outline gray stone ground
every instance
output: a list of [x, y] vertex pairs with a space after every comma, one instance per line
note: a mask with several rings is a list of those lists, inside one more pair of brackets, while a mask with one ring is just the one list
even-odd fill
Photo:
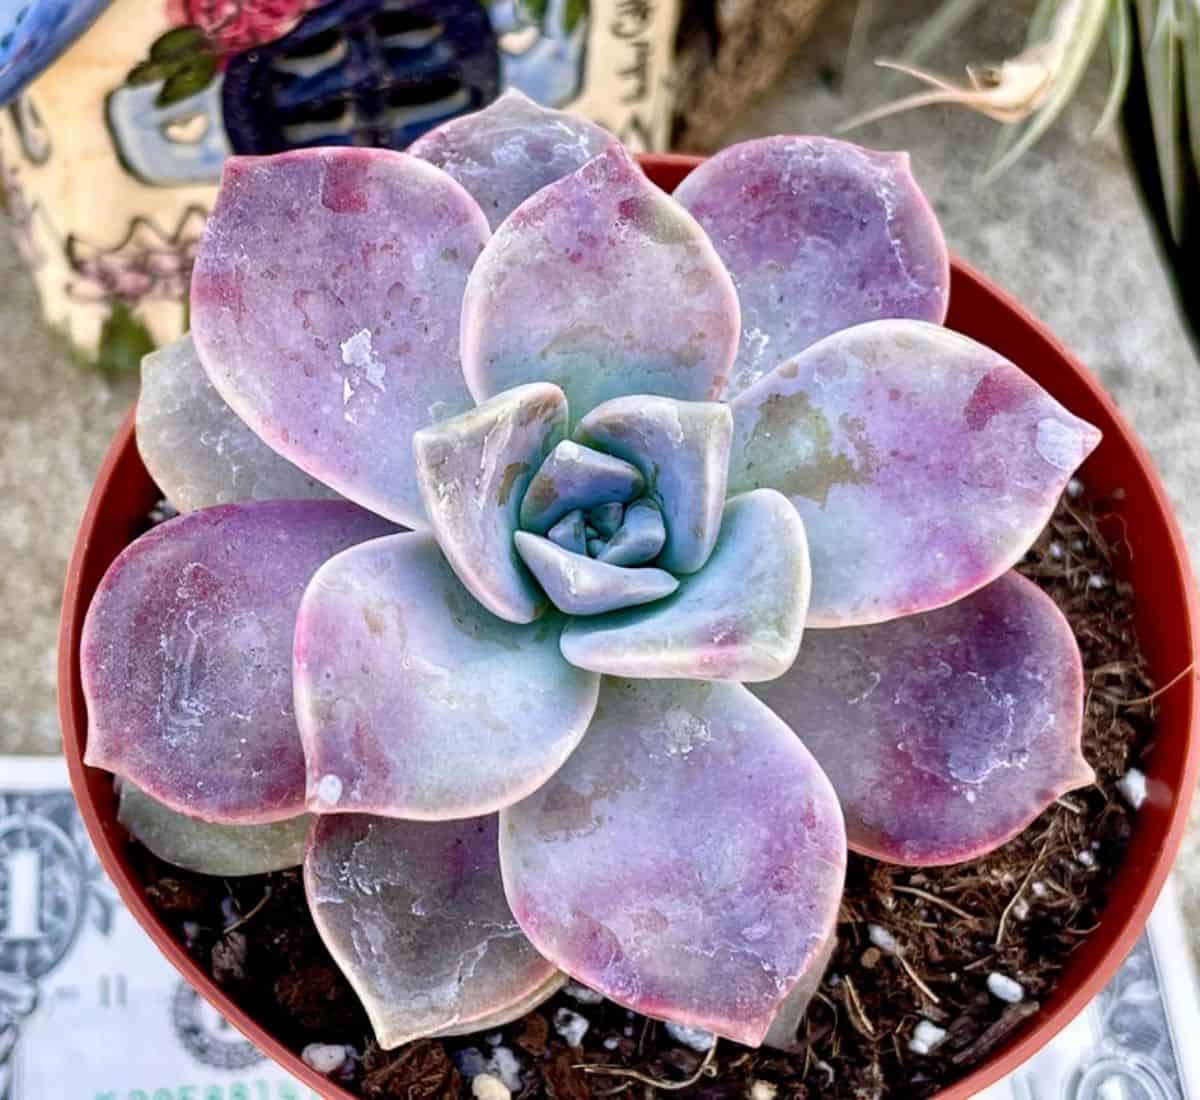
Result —
[[[1200, 502], [1188, 489], [1200, 482], [1200, 447], [1195, 438], [1200, 402], [1200, 366], [1184, 332], [1168, 279], [1115, 136], [1089, 137], [1106, 90], [1106, 64], [1096, 64], [1076, 102], [1051, 134], [1011, 173], [986, 190], [975, 185], [996, 132], [992, 124], [964, 113], [939, 108], [870, 127], [854, 136], [866, 144], [911, 150], [916, 173], [933, 201], [954, 249], [1028, 304], [1101, 377], [1154, 455], [1175, 503], [1195, 556], [1200, 547]], [[61, 581], [67, 555], [95, 468], [134, 391], [132, 378], [115, 384], [77, 369], [39, 325], [33, 291], [7, 238], [1, 241], [0, 254], [0, 752], [54, 752], [59, 745], [54, 706], [54, 642]], [[832, 17], [771, 95], [732, 124], [726, 140], [777, 132], [827, 132], [836, 122], [884, 96], [882, 77], [863, 70], [836, 96], [821, 77], [823, 67], [842, 67], [851, 4], [838, 0]], [[996, 3], [942, 56], [948, 72], [966, 60], [999, 57], [1021, 34], [1012, 13], [1029, 5]], [[865, 54], [896, 52], [925, 3], [889, 3]], [[1178, 863], [1193, 929], [1200, 930], [1200, 808]]]

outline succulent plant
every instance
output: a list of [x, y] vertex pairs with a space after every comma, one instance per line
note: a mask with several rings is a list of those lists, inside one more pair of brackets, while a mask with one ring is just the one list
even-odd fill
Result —
[[316, 926], [363, 1001], [382, 1045], [494, 1026], [526, 1012], [571, 976], [627, 1007], [752, 1044], [788, 1045], [832, 947], [848, 848], [912, 866], [960, 861], [1003, 842], [1091, 772], [1081, 755], [1082, 677], [1076, 644], [1062, 615], [1036, 587], [1011, 572], [1099, 435], [995, 352], [945, 328], [949, 265], [941, 233], [901, 154], [877, 153], [827, 138], [777, 137], [733, 146], [695, 170], [671, 198], [597, 128], [510, 96], [401, 152], [330, 148], [230, 161], [195, 264], [191, 336], [145, 361], [137, 440], [148, 469], [181, 512], [128, 546], [99, 585], [84, 628], [82, 665], [90, 718], [88, 762], [122, 776], [122, 821], [164, 858], [227, 875], [285, 866], [313, 814], [303, 872]]

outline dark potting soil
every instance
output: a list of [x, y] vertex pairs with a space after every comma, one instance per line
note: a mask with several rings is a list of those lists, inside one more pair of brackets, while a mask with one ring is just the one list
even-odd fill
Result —
[[[663, 1025], [571, 988], [495, 1034], [416, 1042], [391, 1052], [378, 1049], [357, 999], [325, 950], [307, 912], [299, 870], [225, 881], [180, 871], [134, 845], [149, 899], [198, 963], [253, 1017], [297, 1053], [310, 1043], [344, 1044], [351, 1052], [331, 1078], [368, 1100], [431, 1100], [471, 1095], [470, 1077], [485, 1069], [514, 1083], [513, 1097], [570, 1100], [618, 1096], [641, 1098], [669, 1089], [674, 1095], [707, 1100], [795, 1100], [923, 1097], [965, 1075], [1038, 1010], [1070, 956], [1097, 922], [1110, 876], [1123, 857], [1133, 813], [1116, 784], [1147, 749], [1154, 730], [1153, 693], [1132, 625], [1133, 592], [1111, 574], [1109, 547], [1097, 527], [1109, 502], [1066, 497], [1020, 570], [1043, 586], [1068, 616], [1082, 651], [1088, 690], [1083, 751], [1097, 773], [1096, 785], [1061, 798], [1018, 837], [985, 858], [946, 868], [916, 870], [890, 866], [851, 854], [839, 929], [839, 946], [801, 1031], [802, 1051], [795, 1055], [748, 1049], [723, 1040], [707, 1051], [694, 1049]], [[921, 1020], [946, 1032], [928, 1055], [909, 1048]], [[988, 989], [1017, 982], [1021, 999], [1011, 1004]]]

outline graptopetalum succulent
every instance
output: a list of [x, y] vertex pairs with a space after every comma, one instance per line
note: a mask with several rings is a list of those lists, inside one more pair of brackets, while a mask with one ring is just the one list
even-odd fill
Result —
[[946, 328], [948, 253], [904, 157], [813, 136], [752, 140], [713, 156], [668, 197], [604, 131], [511, 95], [420, 140], [409, 153], [339, 147], [230, 160], [196, 260], [189, 338], [145, 360], [137, 439], [147, 467], [181, 514], [138, 539], [113, 564], [90, 605], [81, 653], [90, 720], [87, 761], [121, 776], [121, 820], [163, 857], [218, 874], [249, 873], [294, 864], [306, 829], [305, 882], [315, 924], [365, 1005], [382, 1046], [498, 1025], [529, 1010], [571, 976], [627, 1007], [752, 1044], [788, 1045], [832, 947], [847, 848], [911, 866], [968, 860], [1013, 836], [1058, 795], [1092, 779], [1080, 750], [1083, 674], [1066, 620], [1037, 587], [1011, 572], [1099, 435], [998, 354]]

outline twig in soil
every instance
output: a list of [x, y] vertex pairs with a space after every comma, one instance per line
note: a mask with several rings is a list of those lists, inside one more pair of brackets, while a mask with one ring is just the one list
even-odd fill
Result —
[[1121, 701], [1116, 701], [1114, 705], [1120, 707], [1129, 707], [1141, 705], [1153, 701], [1166, 692], [1194, 671], [1195, 667], [1194, 660], [1165, 684], [1147, 695], [1137, 698]]
[[891, 888], [894, 892], [899, 892], [915, 896], [935, 905], [939, 906], [972, 923], [978, 923], [977, 917], [936, 895], [915, 887], [893, 884]]
[[999, 920], [994, 946], [1000, 949], [1004, 938], [1008, 918], [1038, 869], [1049, 846], [1051, 837], [1047, 836], [1043, 842], [1029, 869], [1003, 911]]
[[847, 1007], [850, 1014], [850, 1018], [856, 1029], [866, 1037], [873, 1040], [876, 1036], [875, 1029], [865, 1012], [851, 978], [847, 975], [843, 981], [843, 987], [847, 995]]
[[709, 1049], [701, 1063], [690, 1077], [677, 1081], [665, 1080], [653, 1078], [636, 1070], [618, 1066], [607, 1066], [582, 1063], [572, 1067], [585, 1073], [632, 1079], [656, 1089], [667, 1091], [676, 1091], [693, 1086], [704, 1076], [715, 1076], [716, 1071], [711, 1068], [719, 1041], [714, 1037], [713, 1045]]
[[950, 1056], [950, 1061], [956, 1065], [970, 1065], [984, 1057], [1018, 1026], [1039, 1011], [1040, 1006], [1037, 1001], [1024, 1001], [1007, 1007], [998, 1020], [988, 1027], [971, 1044]]
[[227, 935], [243, 926], [262, 910], [268, 901], [271, 895], [271, 891], [268, 887], [262, 898], [245, 914], [240, 916], [231, 924], [223, 930], [222, 934]]
[[904, 970], [910, 979], [917, 987], [933, 1004], [937, 1005], [941, 1003], [938, 997], [921, 978], [915, 969], [902, 953], [897, 952], [893, 956]]

